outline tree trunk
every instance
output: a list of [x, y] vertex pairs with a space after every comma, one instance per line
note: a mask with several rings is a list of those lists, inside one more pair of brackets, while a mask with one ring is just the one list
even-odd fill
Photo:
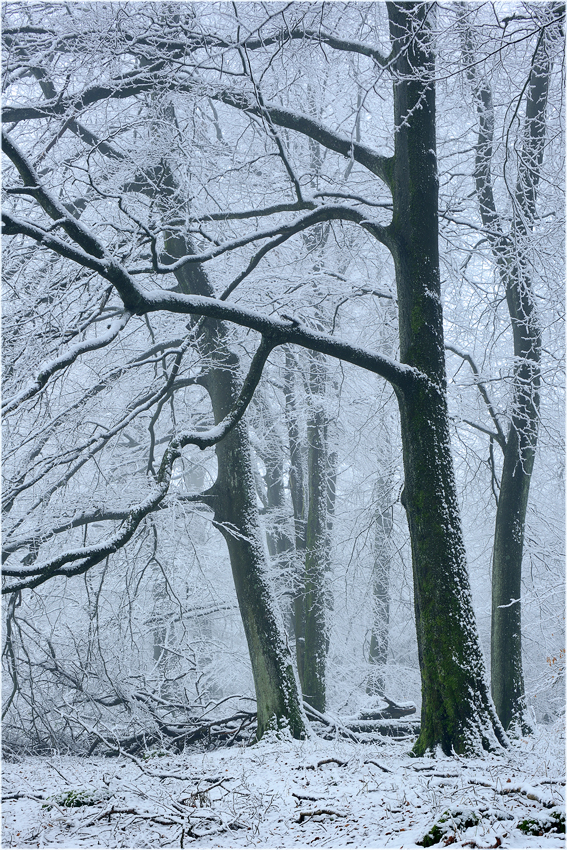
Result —
[[390, 540], [393, 524], [391, 498], [391, 488], [387, 478], [380, 476], [376, 486], [376, 506], [373, 573], [373, 609], [372, 628], [369, 652], [369, 661], [373, 668], [369, 675], [366, 690], [369, 695], [383, 695], [385, 688], [385, 669], [388, 657], [389, 641], [390, 581], [390, 561], [391, 557]]
[[[514, 406], [517, 412], [514, 416], [507, 435], [495, 526], [492, 574], [491, 669], [492, 694], [499, 717], [506, 730], [517, 723], [520, 729], [527, 732], [529, 728], [525, 720], [525, 701], [522, 659], [521, 606], [522, 565], [525, 523], [531, 477], [535, 458], [537, 436], [540, 380], [534, 376], [527, 387], [517, 382], [514, 397]], [[542, 343], [538, 340], [537, 352]]]
[[[273, 724], [288, 724], [293, 738], [305, 737], [305, 721], [289, 650], [285, 641], [281, 619], [277, 611], [267, 569], [266, 558], [259, 521], [251, 454], [246, 425], [241, 421], [216, 447], [218, 470], [216, 482], [210, 492], [215, 524], [222, 534], [227, 544], [239, 607], [248, 644], [257, 699], [258, 739]], [[214, 320], [205, 320], [202, 325], [200, 339], [201, 351], [212, 363], [204, 382], [209, 393], [216, 424], [228, 413], [238, 395], [240, 387], [239, 360], [229, 347], [229, 330], [225, 323]], [[211, 297], [213, 292], [207, 277], [200, 267], [186, 266], [175, 272], [180, 292]], [[190, 247], [183, 238], [169, 236], [165, 245], [168, 256], [172, 261], [191, 252]]]
[[400, 359], [422, 371], [408, 390], [397, 390], [400, 411], [405, 477], [403, 501], [406, 510], [411, 541], [418, 651], [422, 682], [421, 732], [413, 750], [418, 756], [440, 745], [446, 754], [474, 752], [507, 743], [491, 699], [473, 611], [450, 446], [446, 386], [438, 245], [438, 184], [436, 154], [434, 64], [428, 21], [433, 9], [426, 3], [387, 3], [395, 62], [394, 109], [396, 132], [392, 179], [393, 217], [390, 227], [398, 293], [400, 338]]
[[[535, 459], [538, 431], [541, 376], [540, 363], [542, 340], [526, 249], [526, 240], [534, 225], [538, 184], [543, 160], [546, 130], [546, 112], [552, 64], [550, 42], [558, 37], [557, 27], [542, 30], [532, 64], [527, 90], [523, 145], [518, 172], [515, 212], [512, 228], [513, 262], [499, 265], [506, 287], [507, 302], [512, 325], [515, 362], [512, 415], [506, 441], [495, 529], [493, 562], [491, 652], [491, 676], [492, 692], [498, 714], [505, 729], [516, 726], [520, 732], [530, 730], [525, 718], [526, 707], [524, 689], [521, 632], [521, 593], [524, 534], [530, 484]], [[549, 16], [558, 20], [564, 16], [564, 7], [557, 3], [547, 4]]]
[[304, 589], [304, 568], [305, 560], [307, 504], [304, 477], [304, 461], [294, 383], [294, 376], [296, 363], [290, 349], [286, 346], [284, 380], [285, 415], [289, 439], [290, 461], [289, 483], [294, 515], [295, 539], [295, 563], [293, 573], [293, 620], [298, 674], [303, 690], [304, 672], [305, 624]]
[[283, 443], [280, 439], [275, 418], [265, 398], [257, 392], [258, 407], [261, 411], [263, 425], [264, 439], [262, 447], [259, 451], [266, 470], [264, 475], [265, 493], [261, 497], [267, 512], [268, 527], [266, 531], [266, 540], [271, 561], [277, 576], [276, 585], [282, 604], [287, 636], [294, 637], [294, 603], [296, 552], [290, 529], [289, 507], [284, 486], [284, 461], [285, 455]]
[[326, 705], [326, 684], [325, 677], [328, 640], [326, 609], [327, 605], [327, 584], [329, 565], [329, 545], [328, 508], [330, 499], [328, 473], [327, 428], [327, 416], [324, 408], [325, 368], [322, 355], [312, 352], [309, 356], [309, 408], [307, 428], [308, 453], [307, 476], [309, 501], [306, 534], [304, 602], [305, 632], [303, 694], [305, 700], [318, 711], [324, 712]]
[[539, 419], [541, 332], [538, 320], [527, 248], [536, 213], [537, 190], [543, 161], [546, 130], [546, 113], [552, 64], [551, 43], [561, 37], [557, 26], [564, 16], [564, 7], [558, 3], [550, 3], [546, 5], [547, 26], [541, 29], [531, 66], [527, 87], [522, 146], [519, 156], [513, 220], [509, 235], [505, 235], [503, 222], [498, 212], [493, 190], [492, 165], [494, 126], [494, 111], [491, 89], [479, 76], [474, 64], [475, 48], [472, 32], [464, 20], [462, 37], [464, 54], [469, 68], [468, 73], [477, 107], [479, 127], [476, 148], [475, 175], [476, 191], [482, 223], [487, 230], [500, 281], [505, 292], [511, 322], [515, 363], [513, 381], [511, 418], [507, 436], [499, 440], [504, 456], [495, 526], [492, 574], [491, 675], [492, 694], [498, 715], [505, 729], [515, 726], [527, 732], [522, 657], [521, 613], [522, 566], [525, 524], [529, 491], [536, 450]]

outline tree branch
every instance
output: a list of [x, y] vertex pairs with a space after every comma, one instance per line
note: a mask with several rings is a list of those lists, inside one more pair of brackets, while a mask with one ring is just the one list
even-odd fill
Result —
[[247, 39], [244, 43], [247, 49], [253, 50], [274, 44], [280, 44], [289, 40], [302, 40], [323, 43], [339, 51], [355, 53], [369, 57], [381, 67], [386, 67], [389, 62], [389, 57], [385, 57], [380, 51], [365, 43], [349, 39], [342, 39], [333, 34], [320, 30], [306, 29], [295, 27], [291, 29], [284, 29], [275, 35], [256, 39]]
[[506, 439], [495, 410], [484, 384], [480, 378], [480, 374], [477, 366], [471, 355], [449, 344], [445, 344], [445, 349], [454, 353], [462, 359], [469, 363], [474, 377], [474, 381], [484, 401], [496, 429], [496, 433], [490, 431], [474, 423], [464, 420], [470, 425], [494, 437], [504, 452], [506, 445]]
[[114, 340], [127, 324], [132, 314], [125, 310], [115, 321], [108, 325], [107, 333], [77, 344], [64, 354], [49, 362], [43, 364], [33, 382], [14, 397], [3, 403], [1, 412], [5, 415], [16, 409], [20, 404], [32, 397], [42, 390], [54, 374], [72, 364], [81, 355], [104, 347]]
[[289, 224], [284, 224], [265, 230], [257, 231], [235, 239], [215, 245], [211, 249], [200, 254], [188, 254], [167, 265], [161, 265], [155, 259], [152, 267], [129, 269], [129, 275], [138, 275], [156, 273], [164, 275], [177, 271], [188, 264], [201, 264], [224, 254], [260, 240], [276, 238], [274, 246], [315, 225], [334, 220], [350, 221], [360, 225], [377, 239], [388, 247], [392, 246], [393, 240], [388, 228], [370, 220], [366, 215], [359, 210], [342, 205], [322, 205], [313, 210]]
[[300, 133], [315, 140], [325, 147], [357, 162], [377, 176], [390, 188], [393, 157], [385, 157], [367, 146], [357, 142], [330, 129], [314, 119], [302, 113], [272, 104], [259, 105], [243, 93], [226, 89], [208, 92], [210, 97], [242, 111], [259, 116], [265, 112], [275, 124]]
[[127, 544], [143, 519], [157, 508], [168, 492], [174, 463], [181, 455], [182, 448], [191, 444], [203, 449], [219, 442], [238, 424], [246, 409], [260, 380], [264, 366], [274, 345], [270, 340], [263, 338], [254, 357], [238, 398], [231, 410], [224, 419], [206, 433], [186, 432], [173, 438], [164, 453], [157, 477], [157, 489], [142, 502], [127, 512], [124, 528], [104, 540], [93, 545], [67, 551], [45, 562], [17, 568], [7, 567], [3, 569], [4, 576], [15, 577], [18, 581], [5, 585], [2, 590], [3, 595], [27, 588], [33, 588], [56, 576], [69, 577], [82, 574]]

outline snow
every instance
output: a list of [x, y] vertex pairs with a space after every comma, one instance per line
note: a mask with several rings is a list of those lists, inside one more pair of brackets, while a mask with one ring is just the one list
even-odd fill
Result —
[[[441, 818], [439, 847], [563, 848], [565, 838], [553, 829], [540, 835], [524, 834], [517, 826], [527, 819], [548, 829], [564, 809], [564, 725], [538, 726], [534, 734], [513, 743], [511, 749], [479, 760], [444, 757], [414, 759], [409, 756], [411, 740], [356, 743], [347, 740], [327, 741], [314, 736], [305, 742], [294, 741], [283, 733], [270, 733], [256, 746], [172, 755], [157, 750], [144, 759], [64, 756], [29, 757], [4, 765], [3, 798], [3, 847], [255, 847], [282, 848], [305, 847], [414, 848]], [[70, 792], [87, 806], [68, 807], [62, 803]]]

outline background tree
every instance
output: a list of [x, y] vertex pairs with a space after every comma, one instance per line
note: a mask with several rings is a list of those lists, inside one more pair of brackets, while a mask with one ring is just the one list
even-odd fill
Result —
[[[478, 135], [475, 151], [475, 185], [483, 231], [491, 249], [501, 288], [505, 294], [512, 331], [514, 364], [507, 435], [483, 384], [478, 382], [496, 430], [490, 438], [503, 451], [503, 462], [498, 491], [492, 569], [491, 683], [496, 709], [505, 728], [526, 726], [522, 647], [521, 602], [522, 596], [522, 565], [527, 505], [536, 451], [540, 403], [542, 331], [536, 303], [536, 287], [533, 268], [533, 235], [536, 228], [538, 189], [542, 174], [547, 132], [546, 118], [553, 65], [560, 44], [564, 7], [556, 2], [532, 9], [528, 20], [534, 31], [535, 44], [527, 78], [516, 99], [511, 121], [506, 128], [506, 152], [501, 175], [507, 192], [501, 202], [507, 213], [499, 212], [494, 183], [500, 176], [500, 165], [493, 162], [495, 139], [495, 113], [491, 82], [478, 63], [474, 32], [470, 17], [472, 10], [462, 3], [460, 13], [463, 36], [463, 59], [472, 88], [478, 116]], [[515, 159], [516, 185], [512, 192], [509, 160]], [[469, 361], [478, 379], [478, 369], [469, 355]], [[526, 111], [522, 122], [518, 119], [522, 105]]]

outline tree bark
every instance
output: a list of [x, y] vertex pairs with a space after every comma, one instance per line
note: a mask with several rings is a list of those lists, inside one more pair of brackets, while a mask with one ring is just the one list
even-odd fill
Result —
[[418, 653], [422, 680], [421, 733], [413, 749], [417, 756], [440, 745], [445, 753], [468, 753], [507, 743], [491, 699], [473, 611], [449, 439], [438, 244], [438, 182], [436, 157], [434, 63], [428, 19], [434, 10], [426, 3], [387, 3], [394, 60], [395, 155], [391, 183], [393, 198], [392, 235], [398, 294], [401, 360], [423, 373], [409, 391], [396, 388], [400, 410], [405, 479], [403, 502], [406, 510], [411, 541]]

